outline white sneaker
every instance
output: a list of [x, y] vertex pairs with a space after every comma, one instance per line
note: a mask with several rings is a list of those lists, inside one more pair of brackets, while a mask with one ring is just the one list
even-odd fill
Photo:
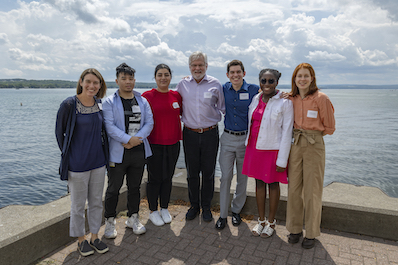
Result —
[[127, 227], [132, 228], [134, 233], [138, 235], [146, 232], [146, 228], [140, 223], [139, 218], [137, 213], [133, 214], [132, 215], [125, 223]]
[[110, 217], [105, 219], [105, 224], [106, 224], [104, 236], [105, 238], [112, 239], [116, 238], [117, 234], [116, 227], [115, 229], [116, 221], [114, 217]]
[[161, 208], [160, 213], [161, 217], [166, 224], [171, 223], [172, 219], [172, 218], [168, 210], [169, 209], [163, 208]]
[[163, 226], [165, 224], [160, 215], [159, 216], [159, 211], [153, 211], [153, 212], [149, 214], [149, 218], [155, 226]]

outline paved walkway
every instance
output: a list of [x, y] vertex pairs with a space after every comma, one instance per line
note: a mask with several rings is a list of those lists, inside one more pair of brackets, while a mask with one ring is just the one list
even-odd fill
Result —
[[[266, 239], [251, 236], [251, 230], [256, 223], [252, 216], [245, 216], [244, 222], [238, 227], [231, 226], [231, 217], [228, 217], [228, 226], [220, 232], [214, 228], [215, 223], [219, 216], [217, 209], [213, 209], [214, 221], [209, 223], [203, 222], [200, 216], [191, 221], [185, 221], [185, 214], [188, 208], [185, 202], [179, 201], [172, 202], [169, 209], [173, 219], [171, 224], [156, 228], [148, 219], [149, 212], [146, 200], [142, 200], [140, 210], [141, 220], [147, 229], [146, 234], [138, 236], [123, 225], [128, 217], [122, 215], [117, 218], [117, 226], [118, 236], [115, 240], [104, 239], [110, 248], [109, 252], [102, 254], [97, 253], [88, 257], [81, 257], [76, 249], [77, 245], [76, 241], [55, 251], [36, 263], [41, 265], [54, 264], [96, 264], [100, 265], [121, 264], [125, 265], [140, 264], [256, 264], [392, 264], [398, 264], [398, 242], [391, 241], [365, 236], [323, 229], [314, 249], [307, 250], [303, 249], [300, 244], [290, 245], [287, 241], [288, 232], [283, 221], [277, 222], [276, 233], [270, 238]], [[99, 235], [103, 235], [105, 226], [102, 226]]]

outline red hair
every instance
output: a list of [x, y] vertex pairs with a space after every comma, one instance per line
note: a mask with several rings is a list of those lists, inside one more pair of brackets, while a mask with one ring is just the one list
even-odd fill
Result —
[[291, 92], [290, 92], [293, 97], [300, 93], [299, 92], [299, 91], [295, 81], [298, 71], [303, 68], [306, 69], [308, 69], [312, 78], [312, 81], [309, 87], [309, 90], [305, 96], [310, 95], [314, 93], [319, 89], [316, 84], [316, 81], [315, 72], [312, 66], [308, 63], [300, 63], [295, 69], [292, 76], [292, 84], [291, 86], [292, 88]]

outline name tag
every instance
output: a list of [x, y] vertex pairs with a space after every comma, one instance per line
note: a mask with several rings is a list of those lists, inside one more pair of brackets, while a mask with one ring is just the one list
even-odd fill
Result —
[[248, 100], [249, 98], [249, 93], [241, 93], [239, 94], [240, 100]]
[[307, 115], [308, 118], [317, 118], [317, 116], [318, 112], [316, 111], [308, 110]]
[[180, 108], [178, 102], [173, 102], [172, 107], [175, 109]]
[[138, 105], [133, 105], [132, 108], [132, 112], [135, 113], [141, 113], [140, 108]]
[[204, 94], [204, 98], [211, 98], [212, 97], [212, 93], [210, 92], [205, 92]]

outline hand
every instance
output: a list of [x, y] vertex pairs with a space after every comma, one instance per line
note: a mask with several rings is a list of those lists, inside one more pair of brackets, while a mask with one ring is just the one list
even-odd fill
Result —
[[283, 167], [276, 166], [276, 171], [280, 173], [284, 172], [286, 169], [287, 168], [281, 168]]
[[282, 91], [281, 94], [281, 98], [286, 99], [288, 99], [290, 95], [291, 94]]
[[140, 137], [132, 136], [127, 144], [124, 144], [127, 146], [124, 148], [131, 149], [133, 147], [140, 145], [142, 142], [143, 144], [142, 137]]

